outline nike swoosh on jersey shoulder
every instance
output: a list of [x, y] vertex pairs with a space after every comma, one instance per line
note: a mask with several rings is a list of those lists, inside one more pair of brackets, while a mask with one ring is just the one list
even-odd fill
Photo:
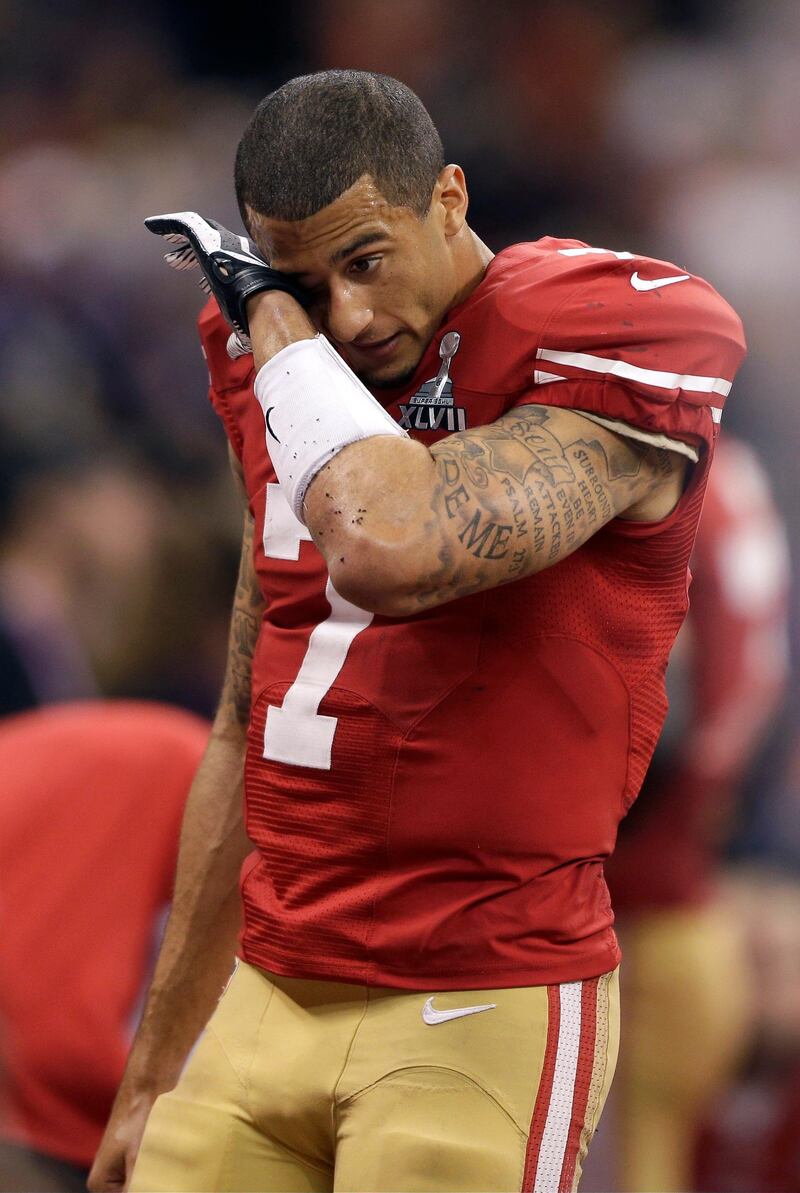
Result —
[[690, 275], [684, 274], [652, 279], [644, 279], [640, 278], [638, 271], [634, 271], [630, 278], [630, 283], [633, 288], [640, 292], [650, 291], [665, 286], [688, 280]]

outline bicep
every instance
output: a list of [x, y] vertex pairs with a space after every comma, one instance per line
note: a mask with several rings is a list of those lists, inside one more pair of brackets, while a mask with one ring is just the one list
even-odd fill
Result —
[[684, 466], [674, 453], [625, 438], [569, 410], [531, 405], [514, 409], [493, 424], [449, 437], [430, 449], [436, 463], [437, 481], [431, 496], [440, 543], [441, 584], [427, 595], [429, 605], [516, 579], [551, 566], [571, 553], [613, 518], [626, 514], [635, 517], [653, 496], [668, 490], [670, 509], [679, 493]]

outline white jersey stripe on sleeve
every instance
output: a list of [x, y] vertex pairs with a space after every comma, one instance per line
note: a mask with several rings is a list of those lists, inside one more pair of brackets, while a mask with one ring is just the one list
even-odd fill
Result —
[[537, 352], [537, 358], [553, 363], [580, 369], [592, 373], [632, 380], [657, 388], [670, 390], [679, 389], [700, 393], [714, 393], [727, 396], [732, 386], [731, 382], [724, 379], [698, 375], [686, 375], [646, 369], [623, 360], [619, 360], [582, 353], [540, 348]]
[[534, 1193], [551, 1193], [558, 1189], [570, 1130], [581, 1037], [582, 999], [582, 982], [560, 983], [559, 990], [560, 1014], [558, 1041], [551, 1093], [539, 1153], [534, 1185]]

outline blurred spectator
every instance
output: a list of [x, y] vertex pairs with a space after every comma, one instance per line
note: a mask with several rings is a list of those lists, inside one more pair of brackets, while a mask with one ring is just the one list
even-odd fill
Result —
[[160, 511], [159, 495], [152, 485], [143, 487], [130, 468], [119, 462], [91, 462], [67, 459], [47, 462], [38, 461], [27, 468], [19, 460], [14, 494], [0, 538], [0, 631], [8, 655], [14, 659], [18, 683], [0, 686], [0, 711], [9, 712], [41, 703], [97, 694], [101, 677], [110, 680], [134, 632], [141, 627], [141, 611], [153, 582]]
[[82, 1189], [121, 1076], [171, 888], [185, 797], [207, 741], [210, 725], [191, 714], [157, 704], [84, 702], [26, 713], [0, 722], [0, 1046], [0, 1187], [18, 1189]]
[[[163, 286], [159, 256], [146, 250], [142, 218], [163, 204], [184, 206], [190, 192], [211, 209], [235, 213], [229, 176], [233, 143], [251, 105], [231, 89], [184, 74], [179, 39], [165, 34], [162, 13], [78, 0], [69, 21], [35, 0], [4, 9], [6, 70], [0, 100], [5, 117], [0, 146], [0, 426], [0, 713], [74, 696], [127, 694], [175, 699], [208, 714], [216, 700], [224, 657], [230, 590], [228, 563], [238, 550], [239, 518], [217, 450], [219, 429], [205, 401], [206, 373], [193, 337], [172, 334], [172, 327], [191, 326], [192, 292]], [[47, 23], [48, 39], [34, 35], [37, 13]]]

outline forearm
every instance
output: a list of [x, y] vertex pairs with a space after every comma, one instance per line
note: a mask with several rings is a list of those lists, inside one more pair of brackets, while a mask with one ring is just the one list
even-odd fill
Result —
[[259, 293], [248, 301], [247, 310], [255, 367], [257, 371], [280, 350], [301, 339], [313, 339], [317, 332], [307, 314], [297, 302], [287, 294], [280, 291], [269, 290]]
[[190, 793], [183, 822], [173, 903], [141, 1023], [132, 1048], [125, 1080], [140, 1089], [158, 1092], [174, 1085], [190, 1048], [210, 1016], [231, 969], [241, 915], [238, 882], [239, 871], [250, 846], [244, 831], [241, 807], [244, 742], [227, 731], [214, 733]]

